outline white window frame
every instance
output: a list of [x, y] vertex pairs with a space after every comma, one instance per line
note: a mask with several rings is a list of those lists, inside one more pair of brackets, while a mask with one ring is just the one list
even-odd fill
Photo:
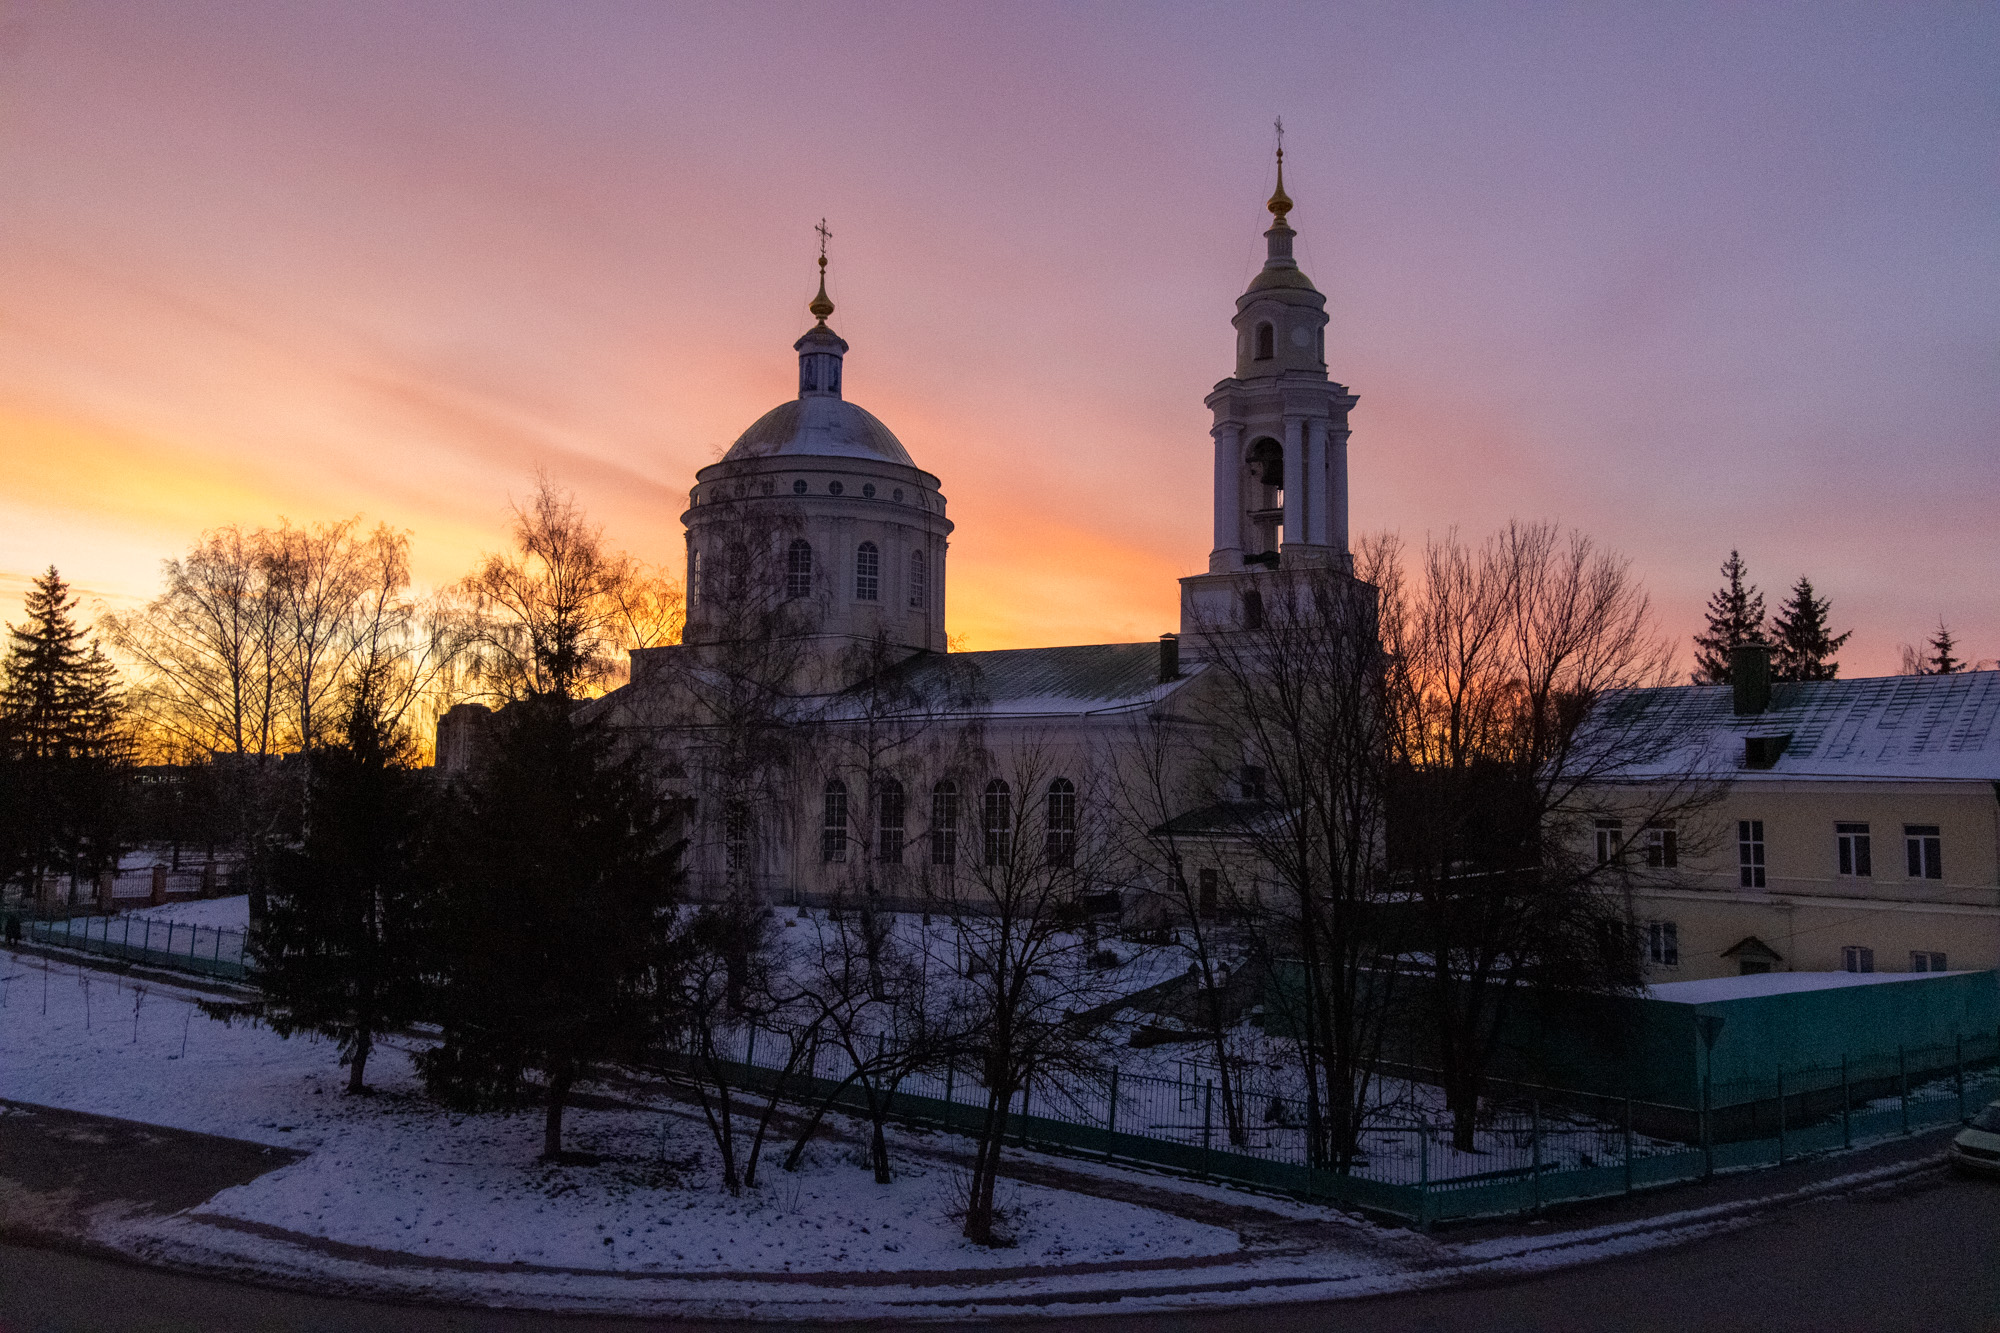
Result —
[[1843, 947], [1843, 970], [1851, 973], [1864, 974], [1872, 974], [1875, 970], [1873, 949], [1867, 946], [1849, 945]]
[[1939, 880], [1943, 878], [1941, 863], [1941, 831], [1938, 825], [1906, 825], [1904, 829], [1906, 849], [1906, 867], [1909, 878]]
[[1836, 822], [1837, 872], [1841, 877], [1860, 878], [1872, 878], [1872, 836], [1868, 822]]
[[1675, 968], [1679, 966], [1677, 922], [1655, 920], [1646, 923], [1646, 961], [1657, 966]]
[[1739, 820], [1739, 887], [1761, 889], [1767, 887], [1766, 856], [1763, 820]]

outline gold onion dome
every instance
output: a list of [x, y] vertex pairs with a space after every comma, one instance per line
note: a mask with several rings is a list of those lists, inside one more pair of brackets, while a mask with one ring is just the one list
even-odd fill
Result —
[[1293, 206], [1293, 202], [1285, 192], [1283, 181], [1283, 153], [1281, 147], [1277, 152], [1277, 178], [1275, 191], [1267, 203], [1267, 207], [1274, 217], [1276, 226], [1287, 226], [1287, 215]]
[[821, 326], [825, 326], [827, 318], [834, 312], [835, 307], [827, 295], [825, 285], [826, 259], [823, 254], [819, 259], [820, 275], [819, 289], [815, 297], [809, 304], [809, 313], [815, 316]]

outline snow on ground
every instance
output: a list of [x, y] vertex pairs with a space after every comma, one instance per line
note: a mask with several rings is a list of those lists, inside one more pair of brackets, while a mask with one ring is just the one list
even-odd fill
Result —
[[603, 1156], [597, 1166], [552, 1168], [538, 1164], [540, 1110], [471, 1116], [448, 1113], [422, 1100], [405, 1050], [379, 1049], [368, 1067], [376, 1098], [348, 1098], [332, 1044], [207, 1020], [182, 991], [0, 953], [0, 1092], [11, 1098], [304, 1150], [308, 1157], [215, 1197], [198, 1210], [349, 1243], [438, 1257], [627, 1271], [719, 1272], [970, 1269], [1231, 1253], [1240, 1245], [1235, 1232], [1129, 1204], [1003, 1181], [1001, 1202], [1018, 1241], [1013, 1248], [989, 1249], [964, 1242], [950, 1213], [961, 1183], [953, 1166], [901, 1152], [896, 1181], [881, 1187], [845, 1143], [820, 1143], [797, 1174], [777, 1169], [784, 1144], [772, 1145], [759, 1188], [734, 1199], [722, 1191], [706, 1127], [685, 1111], [572, 1111], [565, 1147]]
[[183, 925], [193, 924], [202, 927], [228, 931], [245, 932], [248, 928], [248, 895], [236, 895], [210, 900], [200, 900], [171, 903], [162, 906], [137, 909], [121, 914], [135, 920], [171, 921]]

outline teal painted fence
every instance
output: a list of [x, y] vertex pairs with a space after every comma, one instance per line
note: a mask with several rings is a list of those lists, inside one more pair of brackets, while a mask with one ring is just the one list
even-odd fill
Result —
[[237, 981], [247, 977], [243, 932], [130, 914], [110, 917], [97, 916], [21, 921], [21, 929], [24, 940], [188, 973]]
[[[1580, 1117], [1553, 1101], [1495, 1113], [1482, 1121], [1479, 1171], [1464, 1170], [1464, 1156], [1452, 1151], [1450, 1126], [1415, 1117], [1370, 1128], [1364, 1158], [1345, 1172], [1308, 1163], [1301, 1103], [1259, 1092], [1245, 1094], [1246, 1103], [1292, 1123], [1289, 1134], [1258, 1125], [1242, 1148], [1229, 1143], [1215, 1085], [1104, 1072], [1051, 1087], [1030, 1086], [1005, 1116], [1007, 1142], [1157, 1169], [1395, 1216], [1424, 1227], [1445, 1220], [1536, 1211], [1552, 1204], [1606, 1197], [1728, 1170], [1777, 1165], [1801, 1155], [1956, 1122], [2000, 1093], [2000, 1041], [1991, 1035], [1955, 1042], [1953, 1075], [1924, 1086], [1903, 1085], [1892, 1097], [1872, 1099], [1852, 1084], [1837, 1109], [1809, 1111], [1810, 1099], [1826, 1091], [1816, 1076], [1773, 1074], [1779, 1097], [1761, 1129], [1724, 1139], [1707, 1116], [1698, 1116], [1698, 1142], [1663, 1142], [1634, 1132], [1635, 1105], [1625, 1105], [1623, 1116]], [[980, 1132], [986, 1113], [984, 1088], [961, 1070], [913, 1074], [889, 1095], [890, 1119], [968, 1136]], [[807, 1107], [823, 1103], [865, 1117], [870, 1093], [858, 1081], [806, 1068], [788, 1072], [756, 1061], [753, 1040], [741, 1059], [720, 1062], [735, 1087]], [[688, 1057], [673, 1055], [668, 1070], [686, 1074]]]

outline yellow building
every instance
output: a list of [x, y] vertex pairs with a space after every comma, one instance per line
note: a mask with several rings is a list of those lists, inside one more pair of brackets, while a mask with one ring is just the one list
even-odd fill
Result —
[[1661, 762], [1624, 777], [1666, 780], [1702, 770], [1717, 777], [1716, 797], [1684, 822], [1671, 863], [1634, 880], [1631, 903], [1653, 982], [1770, 971], [1953, 971], [2000, 967], [2000, 671], [1763, 685], [1755, 661], [1735, 684], [1632, 691], [1606, 703], [1628, 722], [1642, 714], [1680, 730], [1681, 740]]

